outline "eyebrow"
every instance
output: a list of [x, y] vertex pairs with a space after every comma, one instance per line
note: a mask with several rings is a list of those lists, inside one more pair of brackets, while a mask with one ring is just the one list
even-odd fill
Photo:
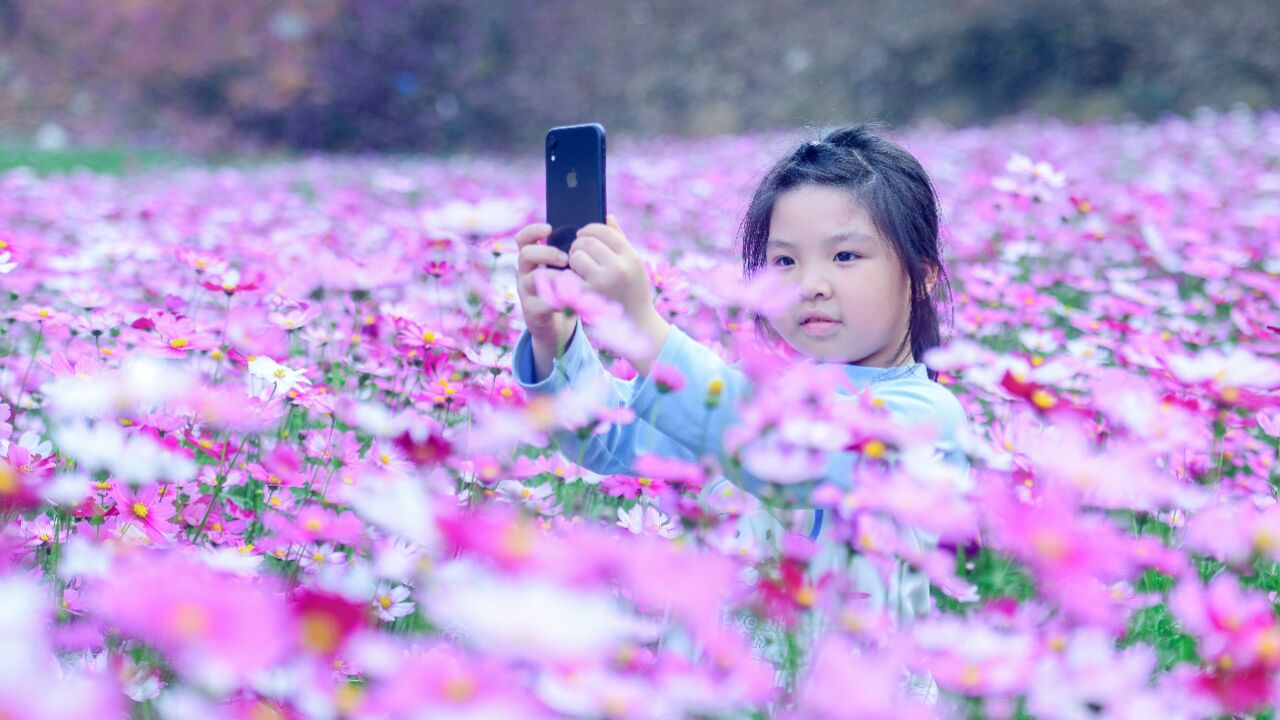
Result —
[[[864, 233], [847, 232], [835, 235], [828, 238], [824, 241], [823, 245], [831, 245], [842, 241], [851, 240], [859, 240], [874, 241], [874, 238]], [[766, 243], [766, 249], [776, 246], [780, 247], [795, 248], [794, 244], [785, 240], [769, 238]]]

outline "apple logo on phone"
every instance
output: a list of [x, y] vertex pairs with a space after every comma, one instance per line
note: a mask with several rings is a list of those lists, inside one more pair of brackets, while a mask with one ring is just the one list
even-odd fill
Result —
[[567, 186], [570, 188], [577, 188], [577, 180], [576, 169], [571, 169], [566, 177]]

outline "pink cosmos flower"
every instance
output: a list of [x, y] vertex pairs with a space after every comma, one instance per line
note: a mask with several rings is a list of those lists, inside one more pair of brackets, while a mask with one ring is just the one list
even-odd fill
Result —
[[1280, 438], [1280, 413], [1272, 414], [1268, 414], [1264, 411], [1260, 411], [1255, 415], [1258, 426], [1270, 437], [1275, 438]]
[[32, 548], [51, 545], [54, 539], [54, 529], [52, 521], [47, 515], [40, 515], [29, 522], [19, 516], [18, 520], [23, 534], [27, 536], [27, 546]]
[[134, 527], [142, 531], [154, 543], [166, 543], [178, 529], [176, 525], [170, 521], [174, 514], [172, 493], [164, 492], [163, 486], [153, 485], [136, 491], [130, 488], [124, 483], [115, 483], [110, 493], [115, 501], [115, 521], [121, 525]]
[[53, 469], [53, 459], [34, 454], [29, 450], [16, 442], [10, 442], [0, 458], [0, 509], [25, 509], [37, 506], [40, 502], [39, 490]]
[[182, 263], [195, 271], [199, 274], [208, 273], [215, 275], [220, 275], [228, 270], [228, 263], [218, 255], [184, 246], [175, 249], [175, 257]]
[[51, 307], [26, 303], [18, 310], [11, 311], [5, 316], [21, 322], [43, 324], [47, 323], [58, 325], [64, 324], [70, 320], [69, 316]]
[[410, 717], [416, 714], [428, 717], [531, 718], [548, 717], [540, 703], [529, 697], [520, 678], [512, 674], [511, 665], [462, 651], [444, 644], [429, 645], [426, 650], [415, 649], [400, 661], [387, 666], [394, 669], [371, 685], [367, 699], [362, 705], [360, 713], [375, 717]]
[[1257, 663], [1273, 671], [1280, 666], [1280, 633], [1270, 599], [1258, 591], [1242, 588], [1233, 573], [1221, 573], [1205, 587], [1193, 579], [1181, 581], [1169, 597], [1169, 608], [1189, 632], [1199, 640], [1200, 656], [1224, 669], [1244, 668]]
[[641, 496], [650, 497], [655, 497], [667, 487], [666, 483], [663, 479], [641, 476], [619, 475], [610, 475], [603, 478], [599, 485], [601, 490], [610, 495], [627, 499], [634, 499]]
[[1138, 645], [1117, 651], [1115, 638], [1096, 628], [1083, 628], [1072, 635], [1061, 650], [1044, 654], [1036, 665], [1031, 686], [1028, 709], [1038, 717], [1065, 720], [1090, 716], [1100, 711], [1117, 710], [1123, 708], [1147, 690], [1148, 680], [1155, 668], [1156, 657], [1150, 646]]
[[537, 296], [554, 309], [571, 311], [585, 323], [591, 325], [601, 321], [617, 319], [622, 313], [620, 306], [613, 302], [588, 289], [580, 276], [571, 271], [558, 271], [544, 270], [535, 273], [534, 278]]
[[288, 331], [298, 330], [306, 326], [320, 314], [320, 307], [304, 303], [297, 307], [277, 310], [267, 314], [267, 320], [275, 326]]
[[146, 346], [164, 356], [174, 358], [184, 358], [189, 352], [211, 350], [217, 346], [217, 337], [211, 333], [201, 330], [189, 319], [163, 313], [155, 319], [154, 334], [148, 334], [145, 339]]
[[885, 720], [930, 718], [936, 715], [920, 696], [914, 697], [904, 681], [902, 652], [892, 650], [874, 654], [855, 646], [846, 639], [833, 634], [823, 638], [814, 649], [815, 660], [799, 686], [795, 709], [782, 717], [788, 720]]
[[1059, 491], [1047, 491], [1034, 503], [1021, 502], [1008, 490], [992, 489], [986, 493], [982, 505], [986, 510], [995, 547], [1027, 563], [1044, 593], [1076, 616], [1110, 627], [1121, 620], [1118, 609], [1105, 591], [1104, 585], [1121, 580], [1128, 580], [1135, 569], [1130, 539], [1104, 516], [1081, 512], [1069, 495]]
[[1040, 650], [1033, 636], [1016, 628], [996, 628], [976, 618], [968, 619], [952, 616], [941, 616], [922, 621], [911, 629], [915, 648], [913, 663], [932, 674], [939, 686], [968, 695], [1003, 695], [1024, 692], [1030, 683], [1034, 661]]
[[677, 392], [685, 387], [685, 380], [683, 375], [676, 367], [655, 361], [650, 367], [650, 377], [660, 393]]
[[157, 648], [186, 676], [218, 691], [227, 691], [285, 660], [294, 636], [292, 618], [281, 597], [264, 586], [239, 579], [172, 552], [136, 552], [119, 559], [111, 573], [92, 589], [89, 603], [100, 619], [119, 629], [124, 636], [136, 638]]
[[403, 321], [397, 335], [397, 342], [401, 347], [417, 350], [429, 350], [437, 348], [444, 350], [459, 348], [463, 343], [436, 329], [420, 323], [409, 321]]
[[792, 285], [779, 273], [766, 270], [751, 278], [744, 279], [741, 270], [732, 264], [718, 264], [700, 277], [700, 282], [690, 283], [689, 290], [692, 296], [722, 310], [731, 322], [745, 323], [749, 312], [771, 315], [786, 309], [792, 301], [788, 293]]
[[1248, 501], [1213, 505], [1199, 510], [1190, 516], [1183, 533], [1183, 541], [1186, 548], [1237, 566], [1244, 566], [1257, 554], [1280, 562], [1280, 505], [1272, 505], [1260, 511]]

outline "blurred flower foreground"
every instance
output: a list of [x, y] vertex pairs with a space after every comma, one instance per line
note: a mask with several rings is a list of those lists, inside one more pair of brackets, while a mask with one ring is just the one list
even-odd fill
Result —
[[[542, 218], [541, 167], [482, 159], [433, 162], [316, 160], [247, 170], [191, 169], [118, 178], [81, 174], [43, 179], [20, 169], [0, 176], [0, 558], [0, 718], [592, 718], [1209, 717], [1263, 712], [1280, 697], [1279, 567], [1280, 307], [1280, 114], [1237, 111], [1138, 125], [1011, 124], [968, 131], [919, 126], [903, 138], [934, 175], [942, 196], [955, 311], [950, 340], [925, 358], [969, 411], [971, 474], [956, 478], [889, 427], [872, 403], [857, 414], [803, 400], [806, 377], [782, 376], [743, 400], [743, 417], [787, 417], [784, 451], [817, 448], [836, 430], [853, 437], [868, 457], [850, 486], [820, 489], [832, 532], [884, 574], [897, 554], [931, 579], [935, 612], [900, 628], [838, 574], [815, 572], [806, 540], [788, 536], [777, 555], [735, 535], [735, 519], [758, 502], [738, 492], [699, 503], [698, 491], [733, 458], [636, 459], [643, 476], [596, 476], [556, 453], [547, 436], [557, 427], [586, 434], [638, 419], [594, 407], [581, 395], [528, 398], [510, 378], [510, 351], [522, 327], [514, 287], [514, 230]], [[618, 148], [610, 159], [610, 209], [649, 260], [660, 312], [734, 362], [748, 349], [752, 294], [741, 285], [732, 232], [761, 171], [794, 137], [745, 136]], [[939, 538], [936, 549], [905, 548], [890, 528], [909, 524]], [[910, 691], [907, 676], [933, 678], [934, 697]], [[636, 372], [603, 349], [606, 366], [624, 380]]]

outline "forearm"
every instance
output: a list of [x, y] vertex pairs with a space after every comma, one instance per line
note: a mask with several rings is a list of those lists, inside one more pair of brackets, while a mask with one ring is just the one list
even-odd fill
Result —
[[556, 358], [562, 356], [565, 350], [572, 341], [575, 334], [577, 325], [575, 324], [569, 325], [568, 336], [564, 338], [565, 330], [557, 331], [557, 338], [540, 338], [531, 336], [531, 347], [534, 360], [535, 382], [540, 382], [549, 376]]
[[656, 310], [651, 307], [649, 312], [643, 317], [636, 321], [637, 328], [648, 341], [648, 348], [644, 353], [636, 354], [625, 358], [636, 370], [639, 377], [646, 377], [662, 349], [671, 330], [671, 326]]

